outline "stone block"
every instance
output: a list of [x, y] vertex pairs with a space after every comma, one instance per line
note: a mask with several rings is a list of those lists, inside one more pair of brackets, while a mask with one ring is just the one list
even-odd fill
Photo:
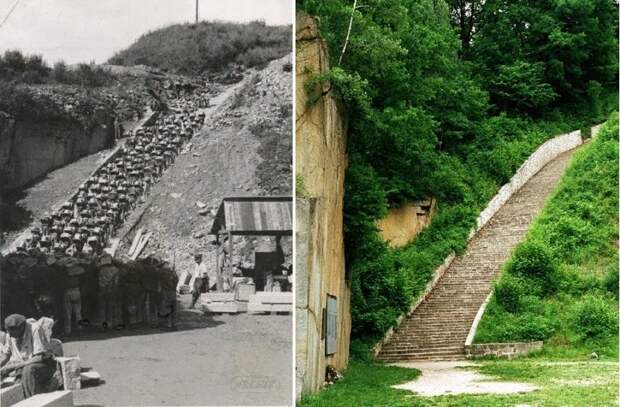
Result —
[[64, 390], [76, 390], [81, 388], [81, 377], [80, 358], [76, 356], [71, 357], [59, 357], [55, 358], [59, 366], [60, 371], [62, 376]]
[[253, 302], [249, 302], [247, 308], [248, 312], [292, 312], [292, 304], [273, 304]]
[[240, 301], [249, 301], [249, 297], [257, 292], [254, 284], [252, 283], [241, 283], [237, 285], [235, 292], [235, 300]]
[[13, 405], [23, 400], [24, 399], [23, 395], [23, 391], [20, 384], [18, 383], [5, 388], [0, 389], [0, 407], [8, 407]]
[[293, 304], [293, 292], [257, 292], [256, 294], [249, 296], [249, 302], [253, 303], [274, 304]]
[[99, 373], [95, 371], [88, 371], [86, 372], [81, 372], [80, 377], [82, 383], [98, 383], [101, 379], [101, 377]]
[[13, 407], [65, 407], [74, 406], [72, 391], [56, 391], [55, 392], [38, 394], [34, 396], [14, 404]]

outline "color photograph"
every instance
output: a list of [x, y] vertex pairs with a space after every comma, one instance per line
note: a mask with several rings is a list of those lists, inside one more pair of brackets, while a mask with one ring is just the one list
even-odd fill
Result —
[[296, 57], [295, 220], [296, 396], [298, 406], [618, 406], [618, 2], [607, 0], [544, 1], [466, 0], [297, 0], [296, 5]]

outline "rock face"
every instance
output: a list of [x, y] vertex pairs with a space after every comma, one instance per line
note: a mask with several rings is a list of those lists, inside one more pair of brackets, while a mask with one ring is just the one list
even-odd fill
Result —
[[114, 130], [112, 119], [103, 119], [99, 123], [105, 123], [90, 131], [85, 130], [80, 124], [71, 122], [33, 122], [19, 121], [0, 111], [0, 189], [11, 189], [21, 187], [53, 170], [84, 156], [94, 153], [111, 146], [114, 141]]
[[392, 247], [400, 247], [405, 245], [421, 232], [425, 228], [430, 225], [432, 216], [435, 212], [436, 202], [433, 198], [425, 200], [407, 203], [401, 207], [390, 209], [387, 216], [377, 222], [377, 225], [384, 240], [388, 241]]
[[[332, 93], [326, 93], [312, 104], [308, 105], [309, 96], [305, 88], [307, 81], [315, 74], [329, 69], [326, 48], [319, 36], [316, 21], [307, 15], [299, 15], [297, 19], [296, 92], [296, 173], [303, 181], [307, 195], [296, 200], [296, 342], [296, 357], [297, 395], [316, 391], [323, 385], [327, 366], [331, 365], [337, 370], [341, 370], [347, 366], [351, 323], [350, 318], [350, 283], [345, 274], [345, 264], [343, 234], [343, 214], [344, 180], [347, 163], [346, 148], [346, 121], [342, 106]], [[328, 295], [335, 297], [337, 302], [335, 320], [336, 334], [334, 352], [326, 357], [326, 339], [323, 333], [323, 317]], [[323, 93], [324, 89], [314, 89], [318, 93]]]

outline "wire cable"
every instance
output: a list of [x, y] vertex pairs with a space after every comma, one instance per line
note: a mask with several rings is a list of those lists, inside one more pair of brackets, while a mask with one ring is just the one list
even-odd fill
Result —
[[16, 0], [16, 1], [5, 17], [0, 24], [0, 29], [8, 19], [15, 9], [21, 0]]

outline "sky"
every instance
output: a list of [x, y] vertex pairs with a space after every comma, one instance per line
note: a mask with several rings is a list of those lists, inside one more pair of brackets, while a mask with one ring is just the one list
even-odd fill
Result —
[[[116, 52], [129, 46], [141, 35], [151, 30], [174, 23], [193, 22], [195, 18], [195, 0], [0, 0], [0, 23], [8, 16], [4, 24], [0, 26], [0, 52], [10, 49], [19, 49], [26, 54], [40, 54], [50, 64], [62, 60], [70, 64], [81, 62], [103, 63]], [[199, 20], [215, 20], [239, 22], [246, 22], [254, 20], [263, 20], [269, 25], [281, 25], [292, 24], [293, 14], [293, 0], [199, 0]], [[9, 12], [17, 1], [17, 5], [10, 16]]]

